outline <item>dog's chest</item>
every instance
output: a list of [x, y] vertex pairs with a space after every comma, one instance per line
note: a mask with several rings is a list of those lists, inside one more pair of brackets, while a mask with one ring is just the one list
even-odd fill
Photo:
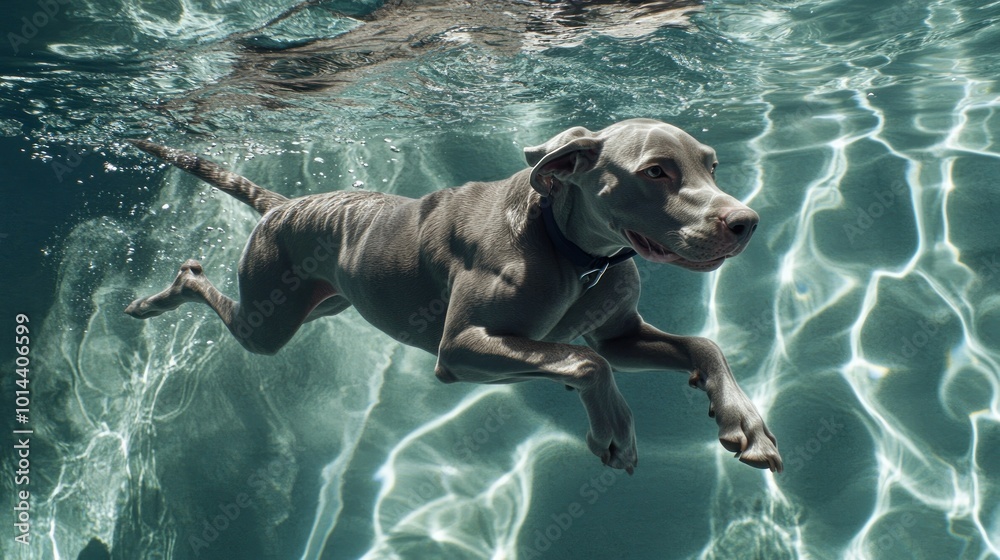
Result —
[[544, 338], [545, 341], [568, 343], [591, 332], [604, 324], [610, 319], [621, 313], [630, 303], [623, 295], [612, 290], [598, 290], [593, 293], [587, 293], [568, 308], [559, 321]]

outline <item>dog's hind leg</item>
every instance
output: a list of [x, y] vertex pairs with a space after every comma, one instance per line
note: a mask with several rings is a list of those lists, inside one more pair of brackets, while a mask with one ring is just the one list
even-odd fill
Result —
[[222, 294], [204, 275], [202, 265], [196, 260], [191, 259], [185, 262], [181, 267], [177, 276], [171, 285], [164, 290], [151, 296], [134, 300], [124, 311], [135, 318], [145, 319], [157, 316], [167, 311], [175, 309], [184, 303], [193, 302], [204, 302], [213, 308], [225, 322], [231, 321], [236, 307], [236, 302]]
[[303, 322], [309, 322], [321, 318], [335, 315], [350, 307], [351, 303], [345, 298], [341, 296], [334, 295], [326, 299], [320, 303], [311, 311]]
[[290, 286], [274, 283], [282, 276], [266, 267], [240, 267], [240, 302], [223, 295], [207, 278], [200, 263], [193, 259], [184, 263], [172, 284], [160, 293], [133, 301], [125, 310], [127, 314], [140, 319], [151, 318], [190, 302], [203, 302], [213, 309], [244, 348], [254, 353], [273, 354], [286, 344], [305, 321], [338, 313], [351, 305], [330, 284], [320, 280], [302, 280]]

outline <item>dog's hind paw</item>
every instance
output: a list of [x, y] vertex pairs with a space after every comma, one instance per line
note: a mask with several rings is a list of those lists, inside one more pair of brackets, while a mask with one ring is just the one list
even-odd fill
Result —
[[166, 310], [157, 309], [150, 306], [146, 303], [149, 298], [138, 298], [129, 304], [124, 310], [125, 313], [137, 319], [147, 319], [161, 314]]
[[124, 313], [139, 319], [146, 319], [157, 316], [167, 311], [173, 310], [184, 303], [197, 300], [197, 295], [189, 284], [203, 279], [203, 267], [197, 260], [188, 260], [181, 267], [177, 276], [171, 285], [161, 292], [151, 296], [136, 299], [124, 309]]

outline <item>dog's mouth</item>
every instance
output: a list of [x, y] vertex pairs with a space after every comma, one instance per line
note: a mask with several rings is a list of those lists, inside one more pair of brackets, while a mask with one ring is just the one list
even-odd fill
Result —
[[688, 260], [659, 243], [634, 231], [626, 229], [624, 232], [632, 248], [643, 258], [653, 262], [674, 264], [691, 270], [708, 272], [719, 268], [728, 256], [725, 256], [706, 261], [697, 262]]

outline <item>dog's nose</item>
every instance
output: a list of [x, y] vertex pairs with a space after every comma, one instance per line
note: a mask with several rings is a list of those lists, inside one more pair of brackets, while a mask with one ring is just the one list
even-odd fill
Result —
[[758, 225], [759, 217], [756, 212], [748, 208], [742, 208], [729, 211], [724, 214], [723, 221], [728, 229], [737, 237], [738, 241], [743, 242], [748, 241]]

